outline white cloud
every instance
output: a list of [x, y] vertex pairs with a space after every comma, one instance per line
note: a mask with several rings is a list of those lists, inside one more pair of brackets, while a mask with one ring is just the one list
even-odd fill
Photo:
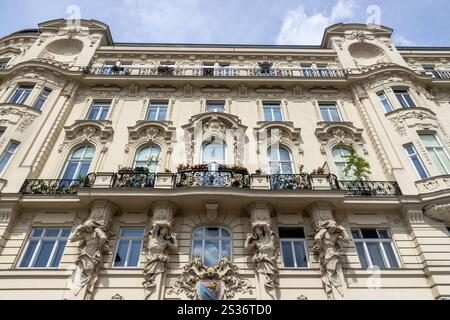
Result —
[[339, 0], [328, 15], [324, 12], [321, 12], [309, 15], [305, 12], [305, 8], [302, 6], [288, 12], [284, 19], [279, 33], [276, 40], [276, 43], [281, 45], [294, 44], [301, 45], [319, 44], [322, 38], [324, 30], [327, 27], [342, 20], [352, 18], [355, 12], [356, 4], [354, 0]]

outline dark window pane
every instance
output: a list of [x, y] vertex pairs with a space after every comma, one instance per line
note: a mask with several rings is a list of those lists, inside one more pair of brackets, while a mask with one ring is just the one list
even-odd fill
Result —
[[299, 241], [297, 241], [293, 243], [294, 245], [294, 250], [296, 259], [297, 267], [307, 267], [307, 256], [305, 250], [304, 243]]
[[203, 236], [203, 230], [205, 229], [201, 228], [199, 229], [197, 229], [194, 233], [194, 237], [197, 238], [202, 238]]
[[38, 242], [37, 240], [31, 240], [23, 257], [21, 262], [20, 267], [28, 267], [30, 263], [30, 261], [36, 249]]
[[46, 229], [44, 236], [47, 237], [58, 237], [60, 230], [61, 229]]
[[219, 237], [219, 233], [220, 229], [218, 228], [206, 228], [206, 237]]
[[294, 258], [292, 252], [291, 242], [289, 241], [282, 241], [281, 244], [282, 253], [283, 259], [283, 263], [285, 267], [295, 267], [294, 260]]
[[63, 229], [61, 235], [63, 237], [68, 237], [70, 234], [71, 230], [69, 229]]
[[166, 120], [167, 108], [161, 108], [159, 113], [158, 120], [160, 121], [164, 121]]
[[372, 263], [373, 266], [377, 266], [381, 268], [385, 268], [385, 265], [381, 254], [380, 247], [378, 242], [374, 243], [366, 243]]
[[305, 238], [304, 229], [302, 228], [279, 228], [279, 234], [280, 238]]
[[390, 239], [390, 237], [388, 231], [385, 229], [379, 229], [378, 232], [380, 239]]
[[359, 230], [353, 230], [351, 231], [352, 233], [352, 237], [355, 239], [359, 239], [361, 238]]
[[221, 229], [223, 239], [224, 238], [230, 238], [231, 236], [229, 231], [225, 229]]
[[114, 262], [114, 266], [117, 267], [121, 267], [125, 266], [125, 265], [127, 254], [129, 243], [129, 241], [127, 241], [121, 240], [119, 243], [116, 255]]
[[361, 231], [363, 238], [368, 239], [378, 239], [379, 237], [376, 229], [361, 229]]
[[51, 267], [55, 268], [59, 266], [60, 261], [64, 251], [66, 243], [66, 241], [59, 241], [57, 246], [55, 254], [52, 262], [50, 266]]
[[47, 267], [51, 253], [55, 244], [55, 241], [42, 241], [41, 243], [41, 247], [37, 258], [33, 266], [34, 267], [39, 268], [43, 268]]
[[360, 243], [355, 243], [358, 255], [362, 268], [368, 268], [368, 264], [367, 260], [363, 246], [363, 243], [359, 242]]
[[126, 266], [133, 267], [137, 267], [139, 262], [141, 246], [141, 240], [134, 240], [132, 241], [131, 252], [129, 258], [128, 265]]
[[34, 229], [32, 235], [34, 237], [39, 237], [43, 235], [44, 229], [38, 228], [39, 229]]
[[144, 231], [143, 229], [121, 229], [121, 236], [126, 237], [143, 237]]
[[387, 257], [391, 268], [399, 268], [399, 265], [395, 256], [395, 254], [393, 250], [392, 245], [391, 243], [385, 243], [387, 242], [383, 243], [383, 246]]

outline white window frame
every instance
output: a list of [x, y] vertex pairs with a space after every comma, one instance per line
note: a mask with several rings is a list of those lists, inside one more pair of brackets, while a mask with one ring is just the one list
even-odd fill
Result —
[[[167, 121], [169, 107], [169, 103], [167, 102], [158, 102], [160, 103], [155, 102], [151, 102], [148, 104], [146, 116], [146, 121]], [[156, 115], [156, 119], [150, 119], [149, 120], [150, 112], [152, 109], [156, 109], [157, 111]], [[159, 120], [160, 112], [161, 114], [161, 109], [165, 109], [166, 110], [166, 114], [165, 119], [161, 120]]]
[[401, 98], [402, 100], [407, 106], [406, 108], [413, 108], [417, 107], [417, 104], [410, 91], [411, 90], [405, 89], [394, 89], [394, 94], [396, 97], [401, 108], [405, 108], [402, 104], [399, 100], [399, 94], [398, 96], [397, 92], [404, 92], [409, 96], [412, 101], [414, 105], [411, 106], [409, 102], [405, 98], [405, 94], [401, 94]]
[[[138, 157], [140, 153], [141, 152], [145, 149], [150, 148], [150, 155], [151, 153], [152, 155], [151, 151], [154, 149], [159, 149], [159, 152], [156, 161], [149, 161], [150, 165], [146, 163], [146, 167], [148, 168], [150, 173], [157, 173], [160, 165], [161, 155], [162, 150], [160, 146], [156, 144], [148, 144], [150, 145], [145, 145], [137, 149], [134, 156], [133, 165], [133, 169], [134, 169], [138, 168], [137, 163], [138, 162], [142, 162], [142, 160], [137, 160]], [[150, 169], [152, 164], [155, 164], [155, 172], [150, 171]]]
[[[88, 113], [86, 117], [86, 120], [93, 121], [103, 121], [107, 120], [111, 111], [112, 103], [112, 101], [106, 101], [98, 100], [94, 100], [91, 105], [88, 111]], [[97, 107], [100, 106], [100, 109], [95, 119], [90, 119], [90, 116], [94, 107]], [[106, 107], [108, 107], [108, 111], [105, 117], [105, 119], [100, 119], [100, 117]]]
[[[396, 247], [392, 238], [392, 234], [388, 228], [359, 227], [361, 228], [351, 228], [351, 231], [358, 231], [361, 237], [360, 239], [354, 238], [352, 233], [352, 237], [355, 244], [355, 251], [356, 249], [356, 243], [363, 243], [363, 247], [366, 260], [368, 264], [367, 268], [371, 268], [378, 267], [373, 265], [367, 245], [367, 243], [378, 243], [378, 247], [381, 248], [380, 252], [385, 265], [385, 269], [401, 269], [402, 267], [401, 261], [399, 258]], [[388, 239], [382, 239], [380, 238], [376, 239], [372, 239], [362, 238], [361, 229], [375, 229], [378, 235], [380, 230], [386, 230], [390, 238]], [[391, 247], [395, 257], [398, 267], [391, 267], [390, 263], [382, 243], [389, 243]], [[359, 255], [357, 254], [361, 267], [363, 268]]]
[[[33, 108], [37, 110], [42, 110], [46, 102], [50, 96], [52, 92], [52, 90], [48, 88], [43, 88], [40, 93], [39, 95], [33, 104]], [[37, 105], [41, 100], [42, 102], [42, 104], [38, 109]], [[43, 93], [48, 92], [48, 94], [46, 97]]]
[[[130, 227], [126, 226], [128, 227], [120, 227], [119, 230], [118, 236], [116, 242], [114, 254], [112, 260], [111, 267], [115, 269], [136, 269], [140, 267], [142, 252], [144, 242], [145, 234], [145, 228], [143, 227]], [[116, 258], [119, 247], [119, 245], [121, 240], [128, 241], [128, 245], [127, 254], [125, 261], [125, 265], [123, 266], [115, 266], [115, 258]], [[133, 240], [141, 240], [141, 245], [139, 251], [139, 258], [136, 266], [128, 266], [131, 252], [131, 245]], [[123, 229], [127, 229], [142, 230], [144, 235], [140, 238], [136, 236], [137, 237], [127, 236], [121, 236], [121, 232]]]
[[[214, 164], [216, 163], [225, 165], [228, 161], [228, 147], [226, 143], [225, 142], [221, 143], [217, 142], [203, 142], [201, 146], [200, 159], [200, 163], [203, 164]], [[204, 152], [204, 148], [208, 145], [210, 145], [211, 144], [216, 144], [223, 145], [224, 147], [224, 156], [223, 163], [222, 163], [215, 161], [207, 162], [209, 163], [204, 162], [204, 158], [203, 156]]]
[[428, 154], [429, 153], [430, 153], [429, 149], [433, 149], [433, 151], [440, 163], [446, 172], [446, 174], [450, 174], [450, 168], [447, 168], [439, 155], [435, 150], [438, 149], [442, 150], [445, 155], [446, 155], [447, 159], [450, 159], [449, 155], [446, 149], [443, 145], [441, 141], [436, 133], [419, 133], [419, 135], [420, 139], [422, 135], [433, 135], [439, 145], [439, 147], [428, 147], [424, 144], [422, 138], [421, 140]]
[[68, 166], [75, 151], [80, 150], [78, 149], [84, 148], [83, 157], [79, 159], [74, 160], [72, 161], [77, 161], [77, 168], [75, 172], [77, 178], [71, 177], [73, 178], [68, 180], [77, 180], [79, 175], [82, 163], [85, 161], [84, 157], [86, 153], [86, 151], [88, 147], [92, 147], [94, 149], [94, 153], [92, 158], [90, 160], [90, 164], [88, 172], [89, 172], [92, 166], [92, 162], [94, 158], [96, 150], [96, 146], [88, 144], [86, 145], [80, 145], [72, 149], [67, 159], [63, 169], [60, 175], [60, 176], [62, 180], [64, 176]]
[[[291, 149], [283, 145], [281, 145], [277, 148], [273, 148], [271, 145], [267, 150], [267, 157], [269, 154], [269, 150], [271, 150], [271, 154], [275, 149], [278, 154], [277, 155], [277, 161], [271, 161], [270, 157], [268, 157], [269, 171], [272, 168], [271, 163], [278, 163], [278, 166], [280, 170], [280, 173], [274, 173], [270, 172], [271, 175], [281, 174], [279, 175], [288, 174], [295, 174], [295, 168], [294, 164], [293, 155]], [[287, 163], [289, 162], [285, 160], [281, 160], [280, 149], [283, 149], [287, 151], [289, 155], [290, 159], [289, 164], [290, 162], [292, 173], [285, 173], [281, 172], [283, 167], [281, 163]]]
[[[281, 121], [281, 122], [285, 121], [285, 119], [282, 105], [273, 103], [273, 104], [268, 103], [264, 104], [264, 102], [262, 106], [263, 110], [263, 115], [265, 123], [266, 122], [276, 122]], [[281, 120], [275, 120], [274, 111], [274, 109], [280, 109], [281, 116]], [[267, 120], [265, 117], [265, 109], [270, 109], [271, 117], [272, 120]]]
[[[191, 262], [194, 257], [194, 244], [195, 240], [201, 240], [202, 243], [201, 256], [199, 257], [204, 264], [205, 252], [205, 242], [208, 240], [219, 240], [219, 262], [222, 258], [222, 240], [230, 240], [230, 257], [228, 257], [231, 263], [233, 260], [233, 234], [230, 229], [220, 226], [205, 226], [203, 227], [199, 227], [193, 230], [192, 235], [191, 253], [190, 256]], [[216, 238], [217, 237], [206, 237], [206, 228], [216, 228], [220, 229], [220, 236]], [[197, 238], [193, 235], [200, 229], [203, 229], [203, 234], [202, 238]], [[226, 230], [230, 235], [229, 239], [222, 237], [222, 229]]]
[[[333, 102], [334, 103], [328, 103], [322, 102], [320, 103], [319, 104], [319, 111], [323, 121], [332, 123], [335, 122], [342, 122], [343, 120], [342, 113], [341, 115], [340, 109], [337, 103]], [[324, 119], [323, 118], [322, 111], [322, 107], [326, 108], [327, 110], [328, 116], [329, 116], [331, 120], [332, 118], [329, 106], [330, 107], [334, 107], [333, 106], [336, 108], [339, 118], [339, 120], [332, 120], [328, 121]]]
[[[2, 169], [0, 169], [0, 175], [4, 173], [4, 172], [11, 162], [15, 155], [20, 145], [20, 142], [14, 140], [10, 140], [6, 147], [0, 155], [0, 161], [2, 161], [4, 157], [5, 157], [7, 153], [11, 154], [10, 158], [8, 160], [5, 164], [4, 168]], [[12, 152], [8, 151], [10, 147], [13, 143], [17, 145], [14, 151]]]
[[[385, 113], [389, 113], [394, 111], [394, 109], [390, 100], [389, 99], [385, 90], [383, 90], [376, 93], [379, 101], [381, 105], [385, 111]], [[386, 107], [383, 102], [385, 101], [387, 103], [390, 109], [391, 110], [386, 110]], [[381, 98], [384, 97], [384, 99]]]
[[[35, 87], [35, 85], [18, 85], [15, 89], [10, 96], [8, 100], [8, 103], [23, 104], [25, 104], [29, 99]], [[28, 95], [24, 101], [22, 102], [12, 102], [13, 97], [15, 96], [17, 91], [21, 89], [22, 88], [26, 88], [30, 89]], [[17, 100], [19, 100], [20, 101], [28, 90], [27, 90], [22, 91], [22, 92]]]
[[[280, 249], [282, 260], [284, 270], [285, 269], [309, 269], [310, 267], [309, 255], [307, 243], [306, 239], [306, 235], [305, 233], [305, 238], [283, 238], [279, 237], [280, 243]], [[303, 244], [304, 249], [306, 257], [307, 267], [297, 266], [297, 261], [294, 246], [294, 242], [302, 242]], [[293, 267], [288, 267], [284, 265], [284, 254], [282, 249], [281, 242], [289, 242], [291, 246], [291, 251], [294, 258], [294, 262], [295, 266]], [[304, 227], [280, 226], [279, 225], [278, 230], [283, 229], [287, 229], [291, 228], [303, 229], [303, 233], [305, 231]]]
[[[411, 143], [409, 144], [404, 145], [404, 149], [407, 156], [419, 179], [422, 180], [426, 179], [430, 177], [429, 171], [428, 170], [424, 164], [420, 156], [417, 152], [417, 150], [414, 145], [414, 144]], [[427, 177], [423, 178], [420, 175], [419, 171], [414, 163], [412, 159], [413, 156], [416, 156], [418, 159], [422, 167], [425, 172]], [[414, 154], [410, 155], [407, 150], [408, 147], [412, 147], [414, 151]]]
[[[26, 244], [22, 252], [19, 260], [17, 266], [18, 269], [58, 269], [65, 251], [70, 235], [70, 231], [68, 236], [61, 236], [63, 230], [67, 230], [71, 231], [71, 227], [41, 227], [37, 226], [32, 228], [27, 240]], [[54, 244], [46, 266], [44, 267], [31, 267], [36, 261], [36, 259], [40, 252], [42, 248], [42, 242], [47, 240], [54, 240]], [[21, 266], [23, 260], [30, 244], [31, 240], [38, 240], [38, 243], [29, 262], [28, 266], [24, 267]], [[58, 245], [60, 241], [66, 241], [64, 248], [63, 253], [57, 267], [49, 267], [55, 256]], [[59, 229], [59, 233], [57, 237], [44, 237], [46, 230]], [[43, 236], [37, 237], [32, 236], [35, 229], [43, 229]]]

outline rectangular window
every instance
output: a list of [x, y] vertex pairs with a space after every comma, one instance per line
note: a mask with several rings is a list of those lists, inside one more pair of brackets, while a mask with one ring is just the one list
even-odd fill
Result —
[[416, 107], [416, 105], [413, 100], [410, 94], [407, 90], [394, 90], [394, 92], [398, 100], [402, 107], [403, 108], [412, 108]]
[[338, 108], [336, 104], [320, 104], [319, 106], [323, 121], [328, 122], [341, 122], [342, 120]]
[[380, 268], [399, 268], [399, 264], [394, 249], [390, 235], [387, 229], [365, 228], [353, 229], [352, 234], [355, 244], [358, 256], [362, 267], [367, 268], [376, 266]]
[[308, 268], [308, 263], [307, 250], [305, 238], [304, 229], [302, 228], [279, 228], [280, 241], [284, 267], [291, 268]]
[[100, 121], [101, 120], [106, 120], [109, 110], [111, 103], [110, 101], [95, 101], [92, 105], [88, 116], [88, 120]]
[[205, 63], [204, 65], [203, 63], [203, 76], [214, 76], [214, 73], [215, 69], [214, 64], [209, 64]]
[[393, 110], [392, 106], [384, 91], [380, 91], [382, 92], [377, 93], [379, 100], [382, 105], [383, 106], [386, 113], [392, 112]]
[[450, 160], [447, 153], [434, 134], [420, 134], [419, 136], [433, 162], [438, 170], [439, 174], [442, 175], [450, 174]]
[[57, 229], [59, 228], [34, 228], [32, 231], [27, 243], [18, 268], [56, 268], [58, 267], [70, 233], [71, 229], [67, 228]]
[[421, 179], [425, 179], [429, 177], [428, 173], [422, 161], [416, 151], [415, 147], [412, 145], [408, 145], [404, 147], [406, 151], [410, 160], [415, 168], [418, 175]]
[[19, 143], [14, 141], [9, 142], [9, 143], [0, 157], [0, 174], [2, 174], [14, 155], [18, 146], [19, 146]]
[[206, 106], [205, 111], [208, 112], [225, 112], [225, 107], [224, 103], [207, 103]]
[[144, 233], [144, 228], [121, 228], [120, 230], [118, 242], [116, 248], [115, 259], [114, 257], [113, 267], [120, 268], [131, 268], [139, 266], [141, 252], [142, 248]]
[[34, 106], [35, 109], [41, 110], [44, 104], [48, 98], [52, 90], [45, 88], [41, 93], [35, 103]]
[[148, 110], [146, 119], [149, 121], [164, 121], [166, 120], [168, 105], [167, 103], [150, 103]]
[[283, 121], [283, 116], [281, 107], [279, 104], [275, 104], [271, 105], [269, 104], [267, 104], [263, 106], [263, 108], [265, 121]]
[[33, 89], [33, 87], [31, 86], [21, 86], [17, 88], [11, 97], [9, 101], [9, 103], [22, 104], [24, 104], [31, 93], [31, 92]]

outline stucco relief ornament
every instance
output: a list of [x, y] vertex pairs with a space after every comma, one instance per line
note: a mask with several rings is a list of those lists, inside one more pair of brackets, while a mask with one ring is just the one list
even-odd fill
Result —
[[350, 34], [345, 36], [346, 39], [351, 40], [357, 40], [361, 42], [363, 42], [367, 40], [374, 40], [375, 38], [376, 37], [372, 34], [367, 33], [363, 31], [354, 31], [354, 32]]
[[169, 259], [169, 250], [176, 251], [178, 248], [177, 234], [171, 232], [172, 229], [170, 221], [157, 221], [152, 224], [152, 229], [146, 237], [145, 242], [146, 258], [147, 260], [144, 269], [144, 276], [145, 280], [142, 284], [147, 292], [146, 299], [147, 299], [153, 294], [157, 285], [156, 280], [157, 276], [162, 274], [166, 271]]
[[322, 275], [321, 279], [328, 299], [334, 299], [333, 288], [343, 297], [343, 293], [338, 289], [342, 286], [342, 268], [341, 264], [343, 257], [343, 244], [348, 241], [349, 237], [346, 231], [342, 226], [338, 226], [336, 222], [332, 220], [328, 220], [320, 224], [320, 225], [315, 232], [314, 237], [314, 253], [318, 258]]
[[440, 221], [450, 222], [450, 203], [445, 203], [447, 204], [432, 204], [425, 207], [423, 211], [427, 216]]
[[91, 300], [95, 284], [97, 281], [100, 268], [103, 261], [104, 254], [109, 253], [108, 237], [110, 233], [108, 229], [102, 224], [94, 220], [90, 219], [77, 227], [69, 240], [72, 243], [80, 240], [78, 257], [75, 263], [76, 267], [73, 276], [73, 285], [75, 290], [74, 297], [78, 296], [85, 288], [85, 294], [83, 298], [86, 300]]
[[279, 285], [279, 274], [278, 267], [276, 262], [279, 255], [279, 240], [273, 231], [269, 222], [265, 221], [260, 221], [252, 223], [252, 233], [248, 234], [244, 247], [247, 249], [251, 249], [255, 251], [253, 258], [253, 260], [256, 266], [256, 271], [260, 277], [264, 277], [264, 283], [267, 293], [274, 298], [276, 297], [276, 291]]
[[179, 294], [184, 292], [188, 298], [195, 300], [217, 300], [232, 299], [236, 293], [247, 293], [252, 294], [249, 281], [242, 279], [239, 273], [238, 267], [231, 263], [228, 257], [223, 257], [215, 267], [209, 267], [205, 266], [199, 257], [194, 257], [191, 263], [185, 265], [182, 275], [172, 282], [167, 294]]
[[151, 127], [145, 130], [145, 136], [147, 141], [150, 142], [154, 142], [157, 137], [159, 136], [160, 132], [157, 128], [153, 127]]

